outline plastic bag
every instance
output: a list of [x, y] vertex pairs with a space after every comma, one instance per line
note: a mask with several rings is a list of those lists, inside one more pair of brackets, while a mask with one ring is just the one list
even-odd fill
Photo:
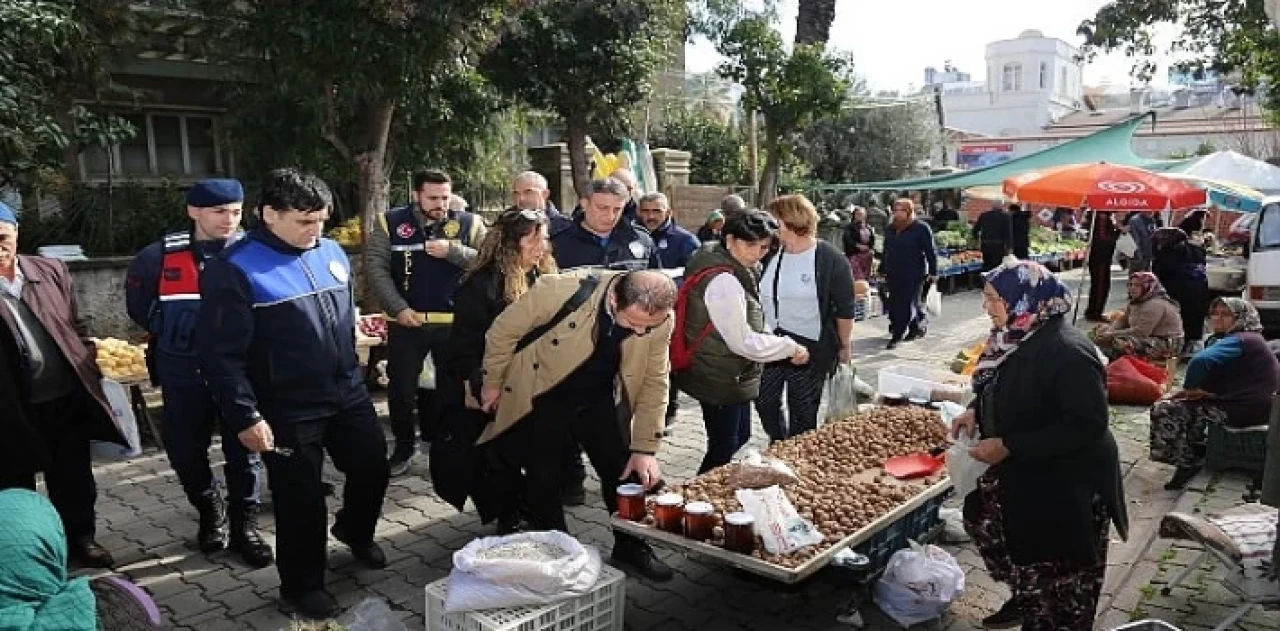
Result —
[[742, 489], [735, 491], [735, 496], [742, 505], [745, 511], [753, 517], [755, 533], [762, 538], [766, 551], [775, 555], [787, 555], [805, 547], [822, 543], [825, 538], [812, 523], [800, 517], [796, 510], [780, 487], [772, 486], [764, 489], [754, 490]]
[[974, 458], [969, 452], [979, 441], [976, 436], [961, 436], [946, 450], [946, 466], [948, 475], [959, 498], [963, 498], [977, 488], [979, 479], [990, 466]]
[[1162, 386], [1142, 373], [1137, 366], [1126, 357], [1110, 364], [1106, 367], [1108, 400], [1112, 404], [1150, 406], [1160, 399], [1163, 393]]
[[91, 457], [100, 460], [124, 460], [139, 456], [142, 452], [139, 428], [133, 410], [128, 391], [121, 383], [105, 378], [100, 381], [107, 402], [110, 406], [115, 424], [120, 431], [127, 444], [123, 445], [102, 441], [91, 441], [90, 449]]
[[407, 631], [407, 627], [389, 606], [385, 599], [369, 597], [363, 600], [341, 617], [340, 622], [346, 631]]
[[433, 390], [436, 388], [436, 369], [432, 355], [430, 353], [425, 357], [418, 381], [418, 389]]
[[1169, 374], [1165, 369], [1138, 357], [1126, 355], [1114, 363], [1128, 362], [1144, 376], [1162, 386], [1168, 382], [1169, 378]]
[[743, 458], [732, 464], [728, 480], [730, 487], [734, 489], [759, 489], [774, 486], [783, 486], [798, 482], [798, 478], [792, 469], [784, 462], [776, 458], [762, 456], [756, 449], [749, 449]]
[[1132, 258], [1137, 251], [1138, 247], [1136, 242], [1132, 236], [1126, 233], [1121, 235], [1117, 240], [1116, 245], [1116, 254], [1125, 258]]
[[873, 593], [873, 600], [884, 613], [904, 628], [941, 617], [951, 602], [964, 590], [965, 577], [963, 571], [951, 555], [937, 546], [921, 546], [912, 540], [910, 547], [895, 552], [890, 559], [881, 578], [877, 580]]
[[859, 393], [859, 382], [857, 378], [856, 369], [852, 363], [841, 363], [828, 381], [826, 387], [827, 410], [825, 418], [828, 422], [843, 420], [858, 413]]
[[932, 317], [940, 317], [942, 313], [942, 296], [935, 285], [930, 287], [925, 297], [925, 311]]
[[[474, 540], [453, 555], [454, 568], [450, 575], [445, 611], [450, 613], [548, 603], [590, 593], [600, 576], [601, 561], [597, 550], [583, 545], [570, 535], [557, 531], [520, 533], [503, 537], [487, 537]], [[501, 547], [518, 546], [523, 544], [561, 550], [564, 554], [548, 560], [525, 558], [493, 558], [488, 554]]]

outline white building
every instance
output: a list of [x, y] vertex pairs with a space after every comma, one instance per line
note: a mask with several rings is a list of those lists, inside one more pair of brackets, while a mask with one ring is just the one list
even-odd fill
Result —
[[990, 136], [1016, 136], [1040, 131], [1081, 107], [1083, 94], [1081, 65], [1075, 61], [1078, 50], [1062, 40], [1044, 36], [1040, 31], [1028, 30], [1015, 39], [992, 42], [986, 48], [987, 75], [985, 81], [942, 83], [943, 105], [947, 126]]

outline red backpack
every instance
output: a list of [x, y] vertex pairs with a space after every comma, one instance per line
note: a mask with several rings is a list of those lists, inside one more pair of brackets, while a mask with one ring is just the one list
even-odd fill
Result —
[[723, 272], [732, 272], [732, 267], [725, 265], [705, 268], [685, 278], [678, 292], [676, 303], [672, 339], [669, 349], [670, 364], [672, 373], [684, 371], [691, 367], [696, 350], [702, 342], [714, 329], [713, 323], [709, 320], [703, 328], [691, 342], [686, 341], [685, 327], [689, 294], [703, 280], [713, 275]]

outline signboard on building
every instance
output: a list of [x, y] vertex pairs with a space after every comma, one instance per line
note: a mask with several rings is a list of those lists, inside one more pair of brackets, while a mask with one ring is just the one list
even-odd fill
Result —
[[960, 168], [969, 169], [988, 167], [1008, 161], [1014, 157], [1014, 144], [978, 144], [974, 145], [963, 145], [958, 149], [956, 163]]

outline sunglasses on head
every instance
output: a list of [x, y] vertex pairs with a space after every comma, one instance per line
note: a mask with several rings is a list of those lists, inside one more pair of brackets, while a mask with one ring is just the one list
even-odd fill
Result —
[[511, 209], [506, 211], [500, 216], [500, 220], [509, 222], [519, 219], [541, 223], [546, 220], [545, 215], [538, 211], [530, 209]]

